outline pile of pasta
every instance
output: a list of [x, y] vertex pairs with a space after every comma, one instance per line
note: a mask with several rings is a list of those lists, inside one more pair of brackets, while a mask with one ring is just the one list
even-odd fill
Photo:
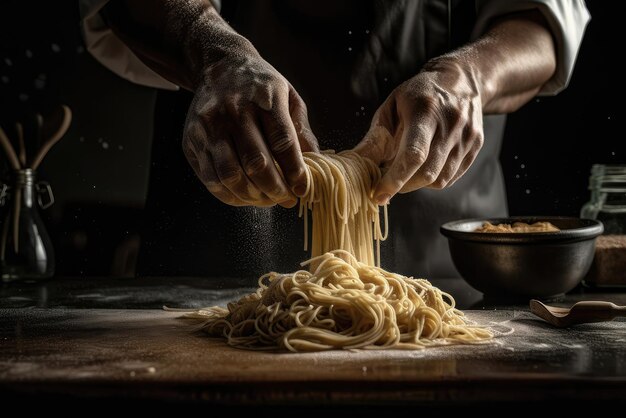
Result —
[[224, 307], [212, 307], [199, 310], [188, 316], [203, 319], [203, 329], [212, 336], [225, 339], [229, 345], [250, 350], [285, 350], [300, 352], [339, 349], [416, 349], [436, 345], [480, 343], [493, 338], [492, 332], [467, 320], [455, 306], [454, 299], [425, 280], [400, 275], [380, 269], [380, 241], [387, 237], [387, 213], [385, 205], [382, 226], [379, 206], [373, 202], [371, 194], [381, 175], [379, 168], [371, 161], [353, 152], [305, 153], [304, 158], [308, 168], [307, 192], [300, 202], [300, 214], [305, 219], [305, 250], [308, 242], [308, 211], [312, 213], [311, 258], [301, 264], [304, 269], [288, 274], [271, 272], [260, 277], [258, 290]]

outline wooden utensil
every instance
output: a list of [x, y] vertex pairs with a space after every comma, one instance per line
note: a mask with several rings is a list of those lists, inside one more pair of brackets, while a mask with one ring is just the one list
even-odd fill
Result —
[[556, 327], [562, 328], [577, 324], [609, 321], [620, 316], [626, 317], [626, 306], [618, 306], [613, 303], [605, 301], [584, 301], [576, 303], [570, 308], [555, 307], [546, 305], [538, 300], [534, 299], [530, 301], [530, 309], [532, 313], [545, 320]]

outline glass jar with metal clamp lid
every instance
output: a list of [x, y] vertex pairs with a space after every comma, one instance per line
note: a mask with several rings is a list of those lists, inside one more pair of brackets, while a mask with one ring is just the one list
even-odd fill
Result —
[[601, 220], [604, 225], [604, 234], [597, 238], [594, 260], [588, 273], [583, 282], [587, 285], [596, 286], [621, 287], [626, 286], [626, 165], [609, 165], [595, 164], [592, 168], [589, 186], [591, 193], [591, 199], [582, 208], [580, 217]]
[[621, 235], [626, 234], [626, 165], [614, 165], [594, 164], [592, 168], [589, 184], [589, 188], [591, 191], [591, 199], [582, 207], [581, 214], [582, 218], [594, 219], [602, 221], [604, 225], [604, 235]]
[[0, 276], [4, 282], [22, 279], [33, 280], [51, 277], [54, 273], [55, 263], [53, 246], [44, 224], [39, 213], [39, 208], [46, 209], [54, 204], [54, 197], [50, 185], [46, 182], [36, 182], [36, 172], [31, 169], [15, 170], [12, 186], [0, 182]]

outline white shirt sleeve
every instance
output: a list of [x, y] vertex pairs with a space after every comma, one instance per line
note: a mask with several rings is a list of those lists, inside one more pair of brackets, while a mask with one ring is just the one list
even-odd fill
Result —
[[579, 48], [587, 25], [590, 19], [590, 15], [582, 0], [476, 0], [477, 14], [477, 21], [473, 33], [474, 39], [486, 31], [491, 19], [509, 13], [535, 9], [542, 13], [550, 27], [555, 43], [557, 54], [557, 67], [554, 75], [543, 87], [539, 95], [555, 95], [566, 87], [571, 77]]
[[86, 48], [97, 61], [119, 76], [129, 81], [143, 86], [173, 90], [177, 90], [178, 86], [162, 77], [151, 69], [138, 58], [113, 32], [106, 24], [99, 13], [109, 0], [79, 0], [79, 5], [81, 16], [81, 24]]

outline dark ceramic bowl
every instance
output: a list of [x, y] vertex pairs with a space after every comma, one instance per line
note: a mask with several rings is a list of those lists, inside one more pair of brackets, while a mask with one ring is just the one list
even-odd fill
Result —
[[[582, 279], [590, 268], [594, 255], [596, 237], [603, 233], [603, 225], [600, 221], [567, 217], [513, 217], [509, 218], [474, 219], [462, 220], [447, 223], [441, 226], [440, 232], [448, 238], [450, 253], [455, 266], [463, 278], [473, 287], [487, 295], [515, 297], [550, 297], [562, 294], [574, 288]], [[550, 222], [562, 230], [557, 232], [533, 233], [493, 233], [473, 232], [487, 221], [493, 224], [521, 222], [530, 223], [541, 221]]]

